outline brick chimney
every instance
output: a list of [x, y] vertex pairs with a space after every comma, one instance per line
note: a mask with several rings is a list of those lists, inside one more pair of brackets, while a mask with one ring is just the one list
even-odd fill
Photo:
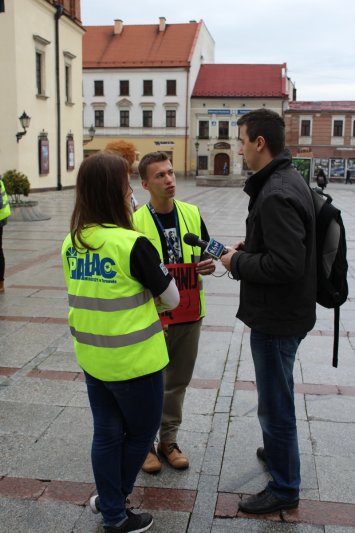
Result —
[[121, 34], [123, 30], [123, 21], [120, 19], [116, 19], [114, 22], [114, 34], [117, 35]]
[[161, 32], [165, 31], [166, 27], [166, 18], [164, 17], [159, 17], [159, 31]]

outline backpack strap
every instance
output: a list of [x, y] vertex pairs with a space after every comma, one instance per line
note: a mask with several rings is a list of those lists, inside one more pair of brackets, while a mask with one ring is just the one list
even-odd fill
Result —
[[333, 353], [333, 367], [337, 367], [338, 365], [338, 356], [339, 334], [339, 328], [340, 308], [335, 306], [334, 311], [334, 332]]

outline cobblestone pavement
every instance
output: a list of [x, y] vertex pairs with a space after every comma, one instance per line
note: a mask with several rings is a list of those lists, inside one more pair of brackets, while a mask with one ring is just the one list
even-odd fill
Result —
[[[249, 330], [235, 318], [240, 284], [225, 276], [219, 263], [216, 277], [205, 278], [207, 309], [194, 376], [187, 393], [179, 443], [190, 459], [190, 469], [176, 473], [164, 462], [162, 472], [156, 476], [140, 473], [131, 500], [133, 506], [152, 511], [155, 521], [152, 533], [228, 533], [232, 532], [329, 533], [355, 532], [355, 290], [354, 277], [355, 255], [355, 186], [330, 184], [327, 189], [341, 208], [347, 230], [350, 297], [341, 310], [341, 332], [338, 369], [331, 367], [333, 312], [319, 307], [316, 327], [301, 344], [295, 369], [296, 401], [302, 468], [302, 489], [299, 509], [257, 517], [243, 515], [236, 510], [239, 498], [263, 489], [269, 476], [254, 454], [262, 441], [256, 415], [256, 394], [249, 342]], [[32, 199], [39, 201], [39, 211], [51, 217], [46, 220], [31, 222], [12, 221], [4, 229], [4, 248], [6, 259], [5, 293], [0, 295], [0, 532], [32, 533], [103, 533], [100, 515], [93, 515], [88, 508], [88, 499], [95, 489], [90, 465], [91, 417], [81, 372], [76, 363], [67, 323], [67, 300], [60, 260], [60, 246], [68, 229], [74, 194], [72, 190], [31, 194]], [[178, 198], [198, 204], [212, 236], [229, 245], [243, 236], [248, 199], [240, 188], [196, 187], [193, 180], [178, 179]], [[135, 194], [141, 203], [147, 199], [138, 181], [134, 181]]]

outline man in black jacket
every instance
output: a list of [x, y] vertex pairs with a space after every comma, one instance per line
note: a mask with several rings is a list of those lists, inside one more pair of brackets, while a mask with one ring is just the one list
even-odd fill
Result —
[[250, 342], [255, 371], [258, 396], [258, 416], [262, 431], [264, 447], [257, 450], [257, 456], [266, 462], [272, 478], [263, 491], [240, 502], [239, 507], [242, 512], [260, 514], [297, 507], [299, 502], [300, 466], [294, 399], [293, 370], [296, 352], [301, 341], [315, 324], [316, 291], [315, 218], [310, 190], [302, 177], [292, 166], [292, 159], [284, 144], [284, 120], [276, 113], [266, 109], [259, 109], [246, 114], [239, 119], [241, 148], [239, 153], [243, 156], [249, 168], [255, 172], [246, 182], [244, 190], [250, 197], [245, 242], [239, 242], [221, 258], [223, 264], [241, 284], [240, 291], [240, 303], [237, 315], [251, 330]]

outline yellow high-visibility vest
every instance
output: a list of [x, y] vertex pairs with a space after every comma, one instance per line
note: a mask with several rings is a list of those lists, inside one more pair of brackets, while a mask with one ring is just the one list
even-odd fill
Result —
[[[182, 249], [183, 263], [190, 263], [199, 261], [200, 255], [194, 256], [194, 248], [183, 241], [183, 236], [187, 233], [195, 233], [201, 240], [201, 217], [197, 206], [177, 200], [173, 200], [176, 207], [180, 232], [180, 238]], [[146, 204], [133, 213], [133, 222], [136, 230], [144, 234], [150, 240], [157, 250], [163, 262], [163, 254], [159, 232], [152, 215]], [[205, 300], [202, 276], [199, 274], [200, 294], [200, 317], [202, 318], [205, 314]]]
[[11, 213], [11, 210], [6, 191], [3, 181], [0, 178], [0, 192], [2, 199], [2, 208], [0, 208], [0, 221], [9, 217]]
[[62, 259], [69, 300], [69, 322], [77, 359], [80, 366], [92, 376], [105, 381], [122, 381], [153, 373], [165, 367], [168, 363], [168, 355], [164, 336], [152, 294], [136, 279], [130, 274], [130, 253], [140, 233], [111, 225], [104, 227], [94, 225], [83, 230], [83, 237], [95, 250], [79, 250], [74, 247], [70, 234], [65, 238], [62, 248]]

